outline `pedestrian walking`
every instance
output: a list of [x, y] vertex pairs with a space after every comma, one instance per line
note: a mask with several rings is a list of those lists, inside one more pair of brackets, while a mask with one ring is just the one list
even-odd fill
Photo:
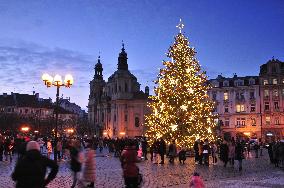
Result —
[[121, 164], [123, 171], [123, 175], [125, 183], [126, 188], [137, 188], [139, 183], [138, 180], [139, 173], [139, 169], [137, 165], [136, 166], [136, 162], [138, 162], [137, 156], [137, 152], [135, 144], [133, 141], [128, 141], [127, 145], [126, 146], [123, 151], [122, 150], [120, 161], [121, 159]]
[[47, 143], [47, 157], [50, 159], [52, 151], [53, 151], [52, 144], [50, 140], [48, 140]]
[[189, 185], [190, 188], [205, 188], [204, 182], [203, 181], [199, 174], [200, 173], [194, 172], [193, 176], [191, 178]]
[[153, 164], [158, 164], [159, 158], [158, 153], [159, 155], [159, 145], [158, 141], [154, 141], [153, 145], [152, 143], [152, 149], [153, 155], [152, 155], [153, 157], [152, 162], [153, 160]]
[[199, 160], [199, 163], [197, 164], [202, 165], [203, 163], [203, 146], [204, 142], [201, 140], [199, 143], [198, 148], [199, 158], [198, 156]]
[[213, 163], [212, 161], [213, 165], [216, 165], [217, 163], [217, 151], [218, 153], [217, 149], [218, 151], [217, 145], [213, 142], [211, 142], [211, 151], [212, 159]]
[[[29, 141], [26, 147], [26, 153], [23, 157], [19, 159], [17, 163], [13, 173], [12, 172], [12, 177], [13, 181], [16, 181], [16, 188], [44, 188], [55, 178], [58, 171], [58, 166], [55, 162], [40, 154], [40, 148], [39, 144], [35, 141]], [[47, 168], [50, 168], [51, 170], [46, 179], [46, 176]]]
[[222, 144], [220, 146], [220, 160], [223, 161], [224, 165], [225, 168], [227, 166], [228, 158], [229, 149], [226, 141], [224, 140]]
[[62, 158], [62, 154], [63, 156], [62, 151], [62, 142], [60, 138], [57, 143], [57, 147], [56, 145], [57, 149], [57, 155], [59, 160], [63, 159]]
[[244, 156], [244, 150], [243, 145], [240, 141], [238, 137], [235, 149], [235, 159], [238, 160], [239, 166], [239, 171], [242, 171], [242, 161], [245, 157]]
[[182, 147], [178, 154], [180, 164], [183, 163], [184, 165], [186, 158], [186, 149], [183, 147]]
[[235, 156], [235, 141], [236, 140], [232, 139], [231, 140], [228, 144], [229, 151], [228, 156], [229, 162], [231, 166], [234, 166]]
[[147, 142], [146, 138], [144, 138], [141, 143], [142, 147], [142, 151], [144, 159], [147, 160], [148, 160], [147, 155], [148, 142]]
[[159, 142], [159, 146], [158, 144], [159, 148], [159, 154], [161, 158], [161, 162], [158, 164], [164, 164], [164, 156], [166, 152], [166, 145], [165, 141], [161, 138]]
[[258, 158], [259, 152], [258, 151], [260, 148], [259, 144], [257, 143], [259, 142], [255, 142], [254, 148], [255, 154], [255, 158]]
[[94, 187], [95, 177], [95, 161], [94, 159], [95, 153], [93, 149], [93, 147], [91, 143], [88, 143], [85, 155], [85, 159], [83, 171], [83, 180], [90, 183], [87, 187]]
[[202, 152], [204, 160], [204, 165], [209, 166], [209, 153], [210, 147], [209, 146], [208, 139], [205, 139], [204, 142], [202, 149]]
[[177, 153], [177, 149], [176, 146], [175, 141], [171, 141], [173, 142], [169, 145], [169, 161], [170, 163], [174, 163], [174, 159], [175, 159]]
[[195, 164], [198, 164], [199, 160], [199, 139], [195, 141], [194, 146], [195, 161]]
[[82, 153], [80, 151], [80, 142], [76, 141], [73, 141], [70, 147], [70, 155], [71, 159], [70, 163], [71, 165], [71, 169], [73, 173], [73, 182], [71, 188], [74, 188], [76, 186], [78, 178], [78, 173], [81, 171], [83, 159], [82, 158]]

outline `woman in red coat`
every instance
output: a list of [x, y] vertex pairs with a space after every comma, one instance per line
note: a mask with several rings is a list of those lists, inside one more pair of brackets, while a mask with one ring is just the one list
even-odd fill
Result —
[[137, 154], [137, 150], [136, 149], [135, 144], [133, 141], [129, 141], [126, 146], [122, 152], [121, 157], [121, 163], [123, 171], [123, 174], [125, 182], [126, 188], [137, 188], [138, 186], [138, 179], [139, 169], [136, 164], [136, 162], [138, 162]]

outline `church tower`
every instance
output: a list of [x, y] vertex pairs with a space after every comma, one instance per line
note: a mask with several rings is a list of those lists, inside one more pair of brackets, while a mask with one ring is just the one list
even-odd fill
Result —
[[125, 52], [124, 43], [122, 43], [122, 47], [121, 51], [122, 50], [119, 54], [118, 61], [118, 70], [126, 70], [126, 71], [128, 70], [128, 66], [127, 59], [128, 59], [127, 57], [127, 53]]
[[[88, 116], [89, 122], [94, 128], [98, 127], [96, 124], [98, 123], [97, 110], [98, 107], [101, 102], [101, 100], [103, 93], [103, 87], [105, 86], [105, 82], [103, 78], [103, 68], [101, 62], [100, 57], [99, 55], [97, 63], [95, 66], [95, 72], [93, 80], [90, 83], [90, 91], [88, 107]], [[99, 130], [96, 130], [96, 132], [99, 132]]]

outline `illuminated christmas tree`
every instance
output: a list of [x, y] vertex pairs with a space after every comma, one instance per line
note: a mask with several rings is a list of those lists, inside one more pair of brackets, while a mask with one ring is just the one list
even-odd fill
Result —
[[146, 115], [146, 122], [145, 124], [147, 128], [145, 135], [149, 138], [152, 143], [154, 139], [163, 138], [168, 143], [174, 140], [180, 146], [192, 147], [196, 139], [207, 139], [210, 141], [215, 140], [215, 136], [213, 132], [215, 125], [214, 119], [217, 118], [212, 114], [214, 107], [214, 102], [210, 100], [207, 92], [210, 86], [207, 82], [207, 78], [206, 73], [202, 71], [198, 61], [195, 57], [196, 52], [193, 47], [190, 47], [188, 40], [181, 31], [184, 26], [180, 20], [178, 27], [180, 31], [176, 37], [174, 44], [170, 47], [167, 55], [172, 61], [163, 61], [164, 68], [160, 69], [160, 72], [156, 81], [157, 86], [154, 91], [156, 95], [150, 97], [151, 101], [148, 105], [153, 113]]

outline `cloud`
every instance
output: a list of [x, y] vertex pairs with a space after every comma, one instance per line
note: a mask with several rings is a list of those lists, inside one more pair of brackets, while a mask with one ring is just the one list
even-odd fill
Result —
[[[1, 65], [0, 74], [0, 92], [5, 93], [10, 92], [17, 92], [32, 93], [33, 87], [38, 92], [48, 98], [55, 95], [53, 90], [46, 90], [41, 80], [41, 75], [44, 73], [49, 73], [52, 75], [59, 74], [64, 75], [69, 72], [73, 75], [75, 82], [75, 87], [67, 90], [65, 96], [74, 96], [73, 100], [82, 106], [86, 106], [88, 101], [89, 83], [93, 76], [93, 68], [95, 61], [93, 57], [85, 54], [60, 48], [51, 49], [40, 45], [23, 41], [13, 41], [10, 43], [6, 41], [2, 42], [0, 39], [0, 67]], [[78, 94], [81, 94], [82, 98], [78, 98]]]

